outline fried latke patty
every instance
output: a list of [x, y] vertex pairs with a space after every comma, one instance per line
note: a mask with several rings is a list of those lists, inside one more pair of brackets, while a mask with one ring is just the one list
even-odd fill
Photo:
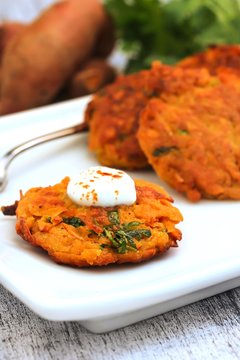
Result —
[[182, 219], [180, 211], [172, 205], [172, 199], [160, 186], [136, 179], [137, 200], [132, 206], [102, 207], [90, 207], [78, 206], [71, 201], [66, 192], [69, 180], [67, 176], [61, 183], [44, 188], [32, 188], [18, 201], [16, 213], [17, 217], [16, 231], [24, 239], [33, 245], [38, 246], [45, 250], [55, 262], [81, 267], [86, 266], [100, 266], [113, 263], [140, 262], [148, 259], [173, 247], [177, 246], [177, 241], [181, 239], [181, 231], [175, 228], [175, 224], [179, 223]]
[[142, 109], [152, 95], [153, 90], [147, 86], [148, 81], [149, 71], [141, 71], [140, 73], [129, 75], [119, 77], [116, 81], [94, 96], [93, 100], [89, 103], [86, 113], [86, 119], [90, 126], [89, 141], [89, 149], [95, 153], [101, 165], [111, 166], [121, 168], [137, 169], [148, 166], [147, 160], [138, 143], [136, 137], [136, 133], [138, 126], [139, 115]]
[[209, 77], [207, 81], [200, 86], [196, 86], [189, 92], [185, 92], [177, 96], [165, 96], [165, 100], [157, 99], [151, 100], [142, 114], [138, 136], [139, 142], [149, 161], [159, 176], [178, 191], [185, 194], [191, 201], [196, 201], [202, 198], [231, 199], [240, 199], [240, 108], [239, 104], [240, 92], [240, 80], [235, 76], [222, 73], [220, 77]]
[[219, 69], [226, 68], [230, 69], [234, 72], [240, 77], [240, 45], [219, 45], [217, 46], [211, 46], [206, 50], [188, 57], [182, 60], [178, 65], [184, 68], [199, 68], [203, 67], [208, 69], [211, 74], [216, 75]]
[[149, 100], [154, 97], [164, 97], [166, 93], [170, 93], [174, 95], [190, 89], [195, 86], [195, 83], [201, 83], [207, 75], [205, 70], [185, 69], [168, 66], [155, 62], [150, 70], [146, 70], [130, 75], [120, 76], [116, 81], [94, 96], [93, 100], [89, 104], [85, 116], [85, 122], [89, 123], [90, 128], [89, 141], [89, 149], [96, 153], [99, 162], [103, 165], [120, 168], [135, 169], [139, 169], [148, 166], [148, 162], [138, 142], [136, 135], [139, 125], [139, 120], [141, 112], [147, 104]]

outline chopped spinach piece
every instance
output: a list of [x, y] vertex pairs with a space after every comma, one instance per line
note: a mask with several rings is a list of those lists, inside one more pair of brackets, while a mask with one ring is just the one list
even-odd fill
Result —
[[145, 237], [147, 238], [151, 236], [151, 231], [147, 229], [139, 229], [135, 230], [128, 230], [130, 231], [126, 232], [126, 235], [132, 238], [134, 238], [138, 240], [140, 240]]
[[153, 151], [152, 155], [156, 157], [161, 156], [167, 154], [172, 151], [174, 150], [178, 150], [179, 149], [175, 146], [165, 146], [158, 148]]
[[114, 211], [110, 211], [108, 212], [108, 216], [109, 222], [113, 225], [119, 225], [120, 223], [119, 215], [117, 210], [112, 210]]
[[63, 222], [69, 225], [73, 226], [77, 228], [77, 227], [84, 226], [85, 224], [80, 218], [76, 217], [72, 217], [66, 218], [68, 217], [63, 217]]
[[142, 223], [134, 221], [124, 224], [120, 224], [119, 213], [115, 210], [108, 212], [108, 216], [110, 223], [110, 225], [105, 226], [100, 236], [104, 236], [109, 240], [111, 244], [104, 244], [104, 243], [100, 245], [100, 249], [110, 248], [116, 251], [117, 253], [122, 254], [126, 253], [126, 251], [136, 251], [137, 249], [134, 239], [138, 240], [138, 241], [144, 238], [147, 238], [151, 236], [151, 231], [147, 229], [135, 229]]

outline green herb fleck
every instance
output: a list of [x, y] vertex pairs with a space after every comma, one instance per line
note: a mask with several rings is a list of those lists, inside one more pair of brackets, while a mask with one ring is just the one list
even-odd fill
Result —
[[137, 230], [129, 230], [127, 233], [127, 235], [138, 240], [140, 240], [144, 238], [147, 238], [151, 236], [151, 231], [147, 229], [139, 229]]
[[102, 250], [106, 248], [110, 248], [112, 246], [108, 244], [104, 244], [104, 243], [100, 245], [100, 249]]
[[85, 224], [80, 218], [76, 217], [72, 217], [66, 218], [68, 217], [63, 217], [63, 222], [69, 225], [73, 226], [77, 228], [77, 227], [84, 226]]
[[138, 240], [138, 241], [144, 238], [147, 238], [151, 236], [151, 231], [147, 229], [135, 229], [142, 223], [134, 221], [124, 224], [120, 224], [119, 213], [116, 210], [108, 212], [108, 216], [110, 223], [110, 225], [105, 226], [101, 235], [105, 237], [109, 240], [111, 244], [101, 244], [100, 249], [108, 248], [112, 249], [118, 253], [123, 254], [127, 251], [136, 251], [137, 249], [134, 239]]
[[122, 227], [125, 231], [131, 230], [132, 228], [140, 225], [141, 223], [139, 222], [133, 221], [126, 224], [123, 224]]
[[156, 157], [167, 154], [172, 151], [175, 150], [179, 149], [175, 146], [164, 146], [159, 148], [158, 148], [153, 151], [152, 155]]
[[182, 135], [188, 135], [189, 134], [188, 130], [184, 129], [178, 129], [178, 133]]
[[109, 222], [113, 225], [119, 225], [120, 223], [119, 215], [117, 210], [112, 210], [114, 211], [110, 211], [108, 212], [108, 216]]
[[48, 223], [52, 223], [52, 220], [50, 216], [46, 218], [46, 222]]
[[90, 229], [91, 230], [88, 230], [89, 232], [88, 236], [89, 238], [94, 237], [98, 235], [94, 230]]

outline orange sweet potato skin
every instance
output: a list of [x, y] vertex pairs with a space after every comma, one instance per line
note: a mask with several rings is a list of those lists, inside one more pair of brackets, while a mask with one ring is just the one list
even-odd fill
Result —
[[24, 29], [26, 25], [18, 22], [7, 22], [0, 25], [0, 62], [1, 64], [1, 60], [6, 47], [12, 39]]
[[98, 0], [66, 0], [55, 4], [41, 15], [38, 19], [29, 25], [9, 43], [4, 53], [2, 61], [2, 70], [0, 114], [7, 114], [47, 104], [51, 101], [67, 79], [71, 76], [75, 69], [89, 57], [95, 44], [100, 30], [104, 23], [107, 16], [102, 6]]

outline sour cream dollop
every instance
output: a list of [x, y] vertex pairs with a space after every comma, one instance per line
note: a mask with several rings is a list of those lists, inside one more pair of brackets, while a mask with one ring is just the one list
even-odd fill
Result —
[[67, 189], [67, 194], [73, 202], [81, 206], [93, 206], [108, 207], [120, 205], [132, 205], [136, 200], [136, 190], [134, 181], [128, 174], [123, 171], [107, 167], [98, 166], [94, 167], [91, 167], [86, 170], [81, 171], [77, 176], [71, 177]]

